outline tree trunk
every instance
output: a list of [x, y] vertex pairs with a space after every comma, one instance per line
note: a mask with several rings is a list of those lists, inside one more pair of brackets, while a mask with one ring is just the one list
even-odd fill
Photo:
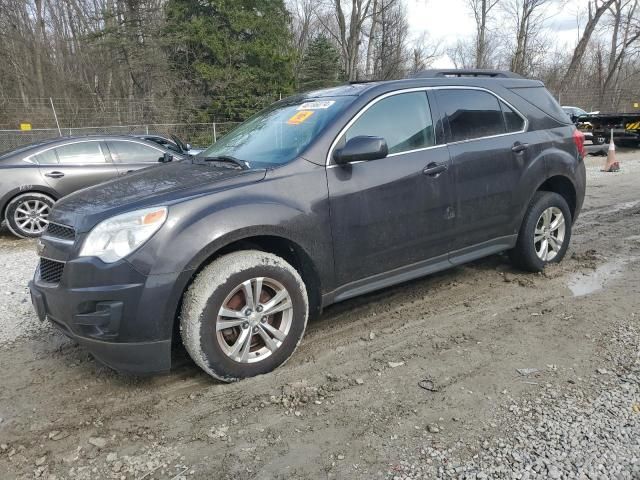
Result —
[[[603, 3], [598, 6], [598, 1], [594, 0], [593, 4], [589, 2], [589, 18], [582, 36], [579, 41], [573, 53], [571, 61], [566, 73], [561, 82], [559, 92], [561, 96], [569, 87], [573, 82], [585, 53], [589, 42], [594, 31], [600, 19], [609, 7], [613, 4], [615, 0], [603, 0]], [[594, 13], [592, 10], [592, 5], [596, 7]]]
[[365, 74], [367, 79], [371, 79], [372, 73], [372, 60], [374, 48], [374, 41], [376, 29], [378, 22], [378, 0], [373, 0], [372, 14], [370, 30], [369, 31], [368, 42], [366, 59]]

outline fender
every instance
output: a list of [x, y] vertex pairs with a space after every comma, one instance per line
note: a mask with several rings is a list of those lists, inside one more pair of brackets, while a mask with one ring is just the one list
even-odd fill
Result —
[[323, 167], [315, 167], [299, 174], [302, 178], [299, 184], [305, 188], [286, 197], [281, 194], [282, 187], [291, 189], [291, 182], [281, 182], [289, 175], [277, 175], [252, 185], [244, 185], [242, 197], [233, 189], [170, 206], [168, 222], [141, 250], [133, 254], [128, 260], [140, 272], [146, 275], [177, 274], [187, 270], [196, 270], [216, 252], [233, 242], [255, 236], [271, 236], [283, 238], [299, 246], [314, 264], [320, 276], [332, 284], [333, 274], [333, 249], [331, 236], [326, 175]]
[[564, 178], [570, 182], [576, 194], [576, 212], [582, 204], [579, 193], [581, 187], [576, 184], [575, 179], [585, 178], [578, 173], [580, 164], [584, 168], [583, 161], [578, 162], [576, 157], [564, 150], [555, 147], [551, 147], [541, 152], [531, 164], [531, 168], [527, 168], [520, 184], [518, 203], [521, 207], [519, 211], [516, 215], [517, 220], [515, 234], [518, 231], [523, 220], [527, 209], [534, 195], [546, 181], [553, 177], [559, 176]]
[[539, 179], [546, 179], [546, 165], [545, 158], [547, 151], [540, 149], [527, 163], [522, 173], [518, 187], [514, 192], [515, 197], [513, 205], [517, 206], [513, 213], [513, 220], [511, 224], [510, 231], [514, 234], [518, 233], [527, 208], [532, 198], [536, 191], [542, 183]]

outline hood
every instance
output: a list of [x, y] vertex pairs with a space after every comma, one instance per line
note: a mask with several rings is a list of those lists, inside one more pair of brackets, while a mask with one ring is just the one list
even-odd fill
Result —
[[199, 196], [230, 188], [257, 182], [265, 178], [266, 170], [242, 170], [203, 164], [194, 164], [185, 161], [154, 166], [101, 184], [78, 191], [58, 201], [49, 216], [52, 222], [73, 226], [79, 233], [88, 231], [101, 221], [107, 218], [136, 209], [162, 205], [166, 206], [183, 201], [193, 196]]

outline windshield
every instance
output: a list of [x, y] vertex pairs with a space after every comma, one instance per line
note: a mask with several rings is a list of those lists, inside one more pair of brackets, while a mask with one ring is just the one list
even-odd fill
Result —
[[299, 155], [337, 114], [356, 97], [345, 96], [341, 97], [327, 97], [312, 99], [299, 97], [279, 102], [259, 112], [196, 156], [203, 158], [227, 156], [243, 161], [254, 167], [265, 167], [287, 163]]

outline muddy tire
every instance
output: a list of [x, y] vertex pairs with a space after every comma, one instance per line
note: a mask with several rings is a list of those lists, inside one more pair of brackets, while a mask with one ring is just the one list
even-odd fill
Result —
[[566, 201], [561, 195], [553, 192], [539, 191], [534, 196], [528, 208], [520, 229], [516, 246], [509, 253], [510, 258], [516, 266], [527, 271], [536, 272], [542, 271], [547, 264], [560, 262], [565, 255], [570, 242], [572, 229], [572, 219], [570, 210]]
[[17, 196], [10, 201], [5, 210], [5, 219], [8, 229], [16, 236], [22, 238], [36, 238], [42, 235], [48, 223], [47, 219], [51, 209], [55, 201], [47, 195], [41, 193], [29, 192]]
[[215, 260], [199, 273], [185, 295], [180, 320], [181, 337], [188, 352], [197, 365], [216, 379], [226, 382], [230, 382], [270, 372], [285, 363], [295, 351], [303, 336], [307, 323], [309, 307], [306, 287], [298, 272], [282, 258], [265, 252], [251, 250], [231, 253]]

